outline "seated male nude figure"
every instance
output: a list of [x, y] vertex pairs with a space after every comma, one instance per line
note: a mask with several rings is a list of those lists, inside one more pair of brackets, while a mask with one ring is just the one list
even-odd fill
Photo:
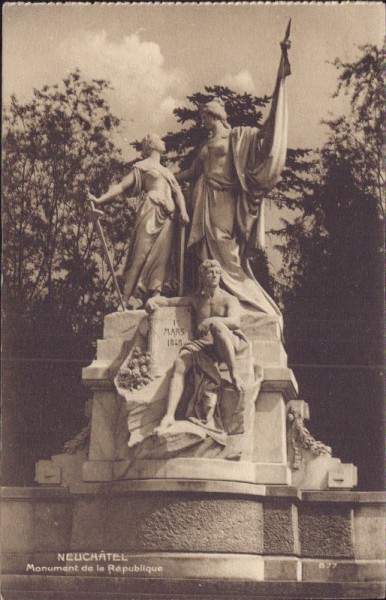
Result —
[[[240, 324], [240, 307], [238, 299], [219, 287], [221, 276], [221, 267], [217, 261], [208, 259], [201, 264], [199, 270], [201, 282], [201, 290], [188, 297], [180, 298], [167, 298], [160, 296], [149, 299], [146, 305], [146, 310], [150, 313], [160, 307], [176, 306], [190, 304], [195, 311], [197, 330], [196, 328], [197, 351], [206, 347], [212, 346], [218, 362], [223, 362], [227, 365], [234, 388], [239, 392], [246, 391], [240, 376], [237, 372], [235, 354], [244, 338], [239, 330]], [[184, 390], [185, 377], [194, 364], [191, 350], [182, 348], [180, 353], [174, 364], [174, 369], [169, 389], [166, 413], [159, 426], [155, 431], [160, 432], [175, 423], [175, 413]]]

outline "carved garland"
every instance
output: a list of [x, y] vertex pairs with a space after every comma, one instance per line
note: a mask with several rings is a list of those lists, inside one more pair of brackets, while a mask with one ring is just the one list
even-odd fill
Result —
[[302, 457], [301, 449], [309, 450], [314, 454], [318, 456], [327, 454], [332, 455], [332, 449], [321, 442], [316, 440], [305, 426], [299, 411], [291, 407], [287, 414], [287, 420], [289, 424], [289, 433], [291, 437], [291, 441], [294, 452], [294, 462], [292, 469], [297, 470], [300, 468], [300, 464]]
[[135, 347], [129, 360], [122, 365], [118, 372], [117, 378], [117, 382], [120, 387], [132, 391], [141, 389], [152, 381], [153, 377], [151, 374], [151, 354], [149, 351], [143, 352], [139, 347]]
[[63, 449], [64, 453], [69, 454], [73, 454], [86, 448], [88, 448], [90, 438], [91, 428], [91, 422], [89, 422], [73, 439], [65, 443]]

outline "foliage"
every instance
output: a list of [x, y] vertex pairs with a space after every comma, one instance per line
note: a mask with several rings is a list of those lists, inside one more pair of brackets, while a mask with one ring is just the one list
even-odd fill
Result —
[[383, 132], [384, 106], [383, 51], [372, 45], [359, 46], [362, 53], [361, 57], [354, 63], [346, 63], [336, 58], [334, 64], [339, 71], [338, 84], [334, 96], [344, 93], [350, 100], [351, 112], [349, 116], [343, 116], [325, 121], [330, 129], [330, 137], [323, 151], [323, 156], [333, 154], [343, 160], [350, 162], [353, 166], [352, 174], [360, 188], [367, 194], [377, 199], [378, 209], [383, 216], [384, 208], [384, 193], [383, 150], [384, 139]]
[[151, 353], [147, 351], [143, 353], [139, 347], [135, 347], [132, 353], [120, 368], [117, 377], [117, 382], [120, 387], [132, 391], [141, 389], [152, 381], [153, 377], [151, 374], [151, 368], [152, 364], [151, 359]]
[[63, 451], [64, 453], [72, 455], [77, 453], [82, 450], [88, 451], [89, 447], [91, 431], [91, 420], [74, 438], [64, 444]]
[[[370, 364], [378, 359], [379, 349], [377, 339], [380, 325], [379, 321], [382, 304], [382, 226], [381, 222], [382, 182], [379, 167], [382, 134], [381, 111], [383, 85], [379, 75], [381, 68], [381, 53], [375, 48], [368, 46], [362, 48], [362, 58], [351, 64], [334, 61], [339, 73], [337, 94], [344, 90], [352, 98], [350, 115], [328, 121], [329, 137], [321, 151], [312, 186], [303, 196], [302, 213], [292, 222], [284, 221], [280, 233], [284, 243], [278, 247], [283, 257], [283, 268], [280, 274], [287, 284], [282, 294], [287, 316], [286, 321], [290, 352], [294, 360], [330, 364]], [[311, 347], [310, 337], [320, 341]]]
[[[110, 182], [124, 175], [125, 165], [112, 140], [112, 135], [119, 125], [119, 120], [112, 115], [104, 96], [109, 84], [102, 80], [84, 81], [77, 70], [66, 77], [61, 85], [45, 86], [40, 90], [35, 89], [32, 100], [21, 104], [14, 95], [4, 115], [3, 159], [4, 266], [4, 303], [7, 317], [6, 322], [12, 330], [12, 340], [15, 341], [15, 327], [24, 328], [23, 334], [47, 340], [52, 335], [55, 339], [52, 347], [58, 347], [58, 338], [76, 333], [88, 337], [90, 331], [101, 319], [101, 315], [114, 306], [109, 272], [102, 258], [100, 243], [89, 220], [85, 193], [88, 186], [96, 194], [102, 193]], [[126, 250], [133, 221], [133, 211], [121, 203], [110, 208], [110, 217], [121, 216], [114, 219], [114, 229], [107, 222], [108, 236], [115, 249], [116, 265]]]

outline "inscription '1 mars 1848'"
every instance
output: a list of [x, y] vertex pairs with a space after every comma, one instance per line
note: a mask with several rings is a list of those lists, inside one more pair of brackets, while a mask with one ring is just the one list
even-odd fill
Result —
[[190, 306], [181, 304], [176, 310], [176, 307], [168, 307], [163, 311], [162, 316], [156, 311], [150, 316], [151, 322], [149, 337], [149, 349], [151, 350], [154, 362], [154, 375], [167, 371], [173, 364], [178, 355], [180, 350], [189, 339], [192, 339], [192, 329], [191, 310]]
[[186, 328], [179, 327], [174, 319], [172, 327], [164, 327], [164, 337], [166, 337], [168, 347], [177, 347], [181, 348], [183, 346], [186, 336]]

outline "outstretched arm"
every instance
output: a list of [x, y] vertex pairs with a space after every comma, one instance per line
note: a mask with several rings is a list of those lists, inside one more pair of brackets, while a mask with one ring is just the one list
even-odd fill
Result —
[[159, 308], [164, 307], [169, 307], [184, 306], [189, 305], [193, 306], [193, 298], [188, 296], [184, 297], [177, 297], [169, 298], [162, 296], [156, 296], [151, 298], [147, 301], [145, 306], [145, 310], [150, 314]]
[[103, 204], [109, 202], [121, 194], [127, 189], [133, 186], [135, 181], [134, 173], [132, 171], [128, 176], [123, 179], [120, 183], [114, 185], [104, 194], [98, 199], [89, 192], [88, 193], [89, 200], [92, 200], [96, 204]]
[[291, 20], [290, 18], [287, 28], [284, 39], [280, 44], [281, 48], [281, 56], [274, 91], [272, 97], [271, 107], [268, 116], [259, 133], [259, 137], [264, 137], [266, 133], [272, 125], [275, 118], [277, 107], [280, 85], [285, 78], [291, 74], [291, 69], [288, 57], [288, 51], [291, 46], [290, 36], [291, 24]]
[[185, 200], [181, 190], [179, 186], [178, 187], [174, 192], [174, 196], [176, 204], [180, 212], [180, 216], [182, 224], [185, 225], [189, 223], [189, 217], [186, 208]]

